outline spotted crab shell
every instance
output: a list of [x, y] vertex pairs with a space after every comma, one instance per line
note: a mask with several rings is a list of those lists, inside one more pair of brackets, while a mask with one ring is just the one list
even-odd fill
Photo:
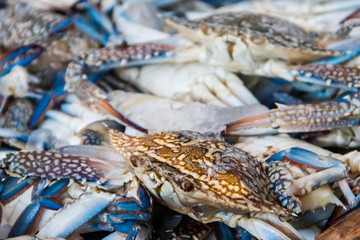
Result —
[[183, 18], [173, 17], [164, 19], [166, 23], [177, 30], [186, 37], [195, 42], [200, 42], [210, 48], [214, 38], [221, 37], [228, 45], [229, 54], [232, 50], [232, 46], [240, 40], [246, 44], [251, 50], [260, 56], [256, 57], [264, 59], [277, 58], [296, 63], [312, 61], [320, 58], [340, 55], [344, 54], [343, 52], [322, 48], [303, 28], [284, 19], [268, 15], [246, 12], [238, 12], [234, 13], [224, 13], [213, 15], [202, 19], [191, 21]]

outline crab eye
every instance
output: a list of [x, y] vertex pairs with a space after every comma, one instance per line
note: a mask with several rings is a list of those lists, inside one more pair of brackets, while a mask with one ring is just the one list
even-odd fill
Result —
[[130, 158], [130, 161], [133, 166], [135, 167], [139, 166], [137, 164], [138, 157], [134, 155], [133, 154]]
[[251, 36], [251, 41], [256, 44], [259, 45], [261, 45], [265, 43], [266, 39], [264, 37], [260, 36]]
[[201, 25], [201, 29], [204, 34], [207, 34], [208, 30], [208, 28], [207, 24], [203, 23]]
[[194, 185], [193, 184], [190, 180], [183, 178], [180, 181], [180, 185], [182, 189], [183, 190], [187, 192], [192, 191], [194, 189]]

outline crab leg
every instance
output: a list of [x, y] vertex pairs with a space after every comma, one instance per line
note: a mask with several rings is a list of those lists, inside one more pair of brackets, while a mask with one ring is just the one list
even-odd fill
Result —
[[36, 106], [33, 113], [31, 118], [28, 124], [29, 128], [32, 129], [37, 125], [40, 120], [44, 117], [46, 112], [51, 109], [54, 105], [54, 102], [52, 98], [50, 93], [44, 93]]
[[349, 91], [357, 91], [357, 87], [359, 87], [360, 73], [360, 69], [353, 67], [348, 67], [340, 65], [328, 64], [310, 64], [299, 67], [296, 79], [303, 82], [307, 82], [343, 89]]
[[341, 190], [344, 195], [344, 196], [349, 204], [351, 209], [357, 207], [360, 201], [360, 195], [356, 196], [354, 194], [350, 188], [350, 187], [346, 180], [344, 179], [338, 182], [338, 183]]
[[48, 209], [57, 210], [63, 206], [52, 199], [50, 199], [60, 192], [68, 183], [68, 181], [59, 181], [47, 188], [45, 188], [39, 196], [35, 196], [32, 203], [28, 205], [19, 217], [13, 226], [8, 236], [9, 237], [13, 237], [22, 235], [26, 234], [30, 231], [31, 227], [35, 225], [38, 216], [43, 206]]
[[65, 76], [65, 89], [76, 94], [85, 104], [93, 108], [110, 114], [127, 124], [138, 130], [146, 133], [148, 131], [124, 117], [121, 113], [114, 109], [108, 101], [107, 95], [96, 86], [84, 80], [88, 78], [85, 74], [92, 72], [97, 73], [118, 67], [126, 67], [135, 65], [135, 66], [152, 62], [164, 61], [167, 55], [174, 47], [169, 45], [149, 43], [147, 44], [140, 44], [128, 46], [112, 46], [100, 49], [91, 50], [80, 56], [69, 64]]
[[0, 78], [5, 75], [9, 73], [13, 67], [17, 65], [24, 66], [28, 65], [30, 63], [40, 55], [44, 49], [42, 46], [35, 44], [31, 44], [29, 45], [20, 47], [6, 53], [0, 56]]
[[331, 130], [338, 128], [350, 127], [359, 124], [359, 119], [360, 95], [357, 93], [353, 93], [341, 97], [333, 102], [326, 102], [315, 104], [291, 105], [288, 106], [279, 104], [277, 109], [273, 109], [268, 113], [243, 119], [227, 124], [226, 134], [233, 135], [253, 135], [269, 133], [296, 132], [307, 132]]
[[49, 238], [66, 237], [80, 226], [89, 220], [102, 210], [108, 205], [115, 199], [115, 194], [106, 193], [101, 191], [97, 191], [92, 189], [88, 189], [92, 191], [85, 192], [71, 202], [66, 205], [50, 219], [50, 221], [41, 229], [37, 235], [37, 237], [42, 239]]
[[113, 43], [116, 39], [115, 43], [119, 43], [123, 42], [123, 39], [119, 38], [118, 39], [119, 35], [115, 28], [112, 24], [111, 21], [96, 8], [92, 5], [88, 3], [79, 3], [75, 8], [84, 8], [91, 18], [91, 21], [87, 20], [84, 16], [77, 14], [72, 18], [75, 26], [81, 31], [94, 38], [106, 46], [110, 43]]
[[[340, 187], [344, 195], [347, 199], [351, 207], [355, 207], [359, 201], [359, 197], [355, 197], [352, 193], [345, 179], [348, 175], [349, 166], [334, 158], [330, 157], [320, 156], [311, 151], [300, 148], [294, 147], [278, 152], [266, 160], [266, 162], [271, 162], [276, 163], [277, 161], [288, 160], [311, 168], [320, 169], [324, 169], [324, 170], [314, 173], [292, 181], [291, 179], [285, 179], [284, 170], [275, 169], [275, 173], [280, 173], [281, 178], [271, 181], [273, 185], [270, 185], [272, 189], [276, 189], [276, 193], [280, 193], [280, 198], [279, 199], [286, 208], [289, 203], [291, 203], [288, 195], [293, 195], [298, 196], [307, 194], [324, 185], [338, 181]], [[291, 188], [287, 187], [287, 186], [291, 180], [293, 187]], [[289, 194], [286, 189], [292, 189]], [[269, 179], [272, 179], [271, 174]], [[278, 168], [278, 165], [274, 166]], [[269, 173], [272, 170], [268, 170]]]
[[27, 94], [29, 86], [28, 85], [28, 73], [20, 66], [26, 66], [32, 61], [40, 55], [43, 49], [40, 45], [33, 44], [21, 47], [20, 47], [6, 53], [0, 56], [0, 111], [2, 110], [6, 102], [7, 98], [12, 95], [23, 96]]
[[103, 240], [122, 239], [126, 237], [126, 239], [136, 239], [137, 235], [138, 235], [145, 239], [148, 239], [150, 234], [150, 229], [146, 226], [136, 223], [136, 221], [135, 221], [128, 220], [123, 223], [119, 224], [115, 224], [113, 225], [116, 232], [113, 233], [104, 238], [103, 239]]
[[34, 179], [29, 178], [19, 182], [19, 178], [12, 177], [8, 177], [6, 180], [1, 183], [1, 187], [2, 189], [0, 193], [0, 202], [5, 205], [12, 201], [19, 196], [33, 185]]
[[[236, 221], [237, 226], [239, 226], [245, 229], [252, 235], [260, 239], [268, 240], [283, 239], [304, 239], [304, 237], [297, 232], [290, 224], [279, 220], [276, 216], [267, 217], [262, 214], [256, 214], [253, 216], [251, 218], [239, 215], [233, 216], [232, 221]], [[230, 226], [235, 223], [228, 223], [224, 222]]]

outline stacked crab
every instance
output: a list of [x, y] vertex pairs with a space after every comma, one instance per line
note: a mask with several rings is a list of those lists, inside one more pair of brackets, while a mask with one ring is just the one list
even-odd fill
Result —
[[[359, 36], [356, 31], [359, 2], [348, 0], [340, 5], [332, 1], [310, 3], [274, 1], [275, 7], [257, 2], [225, 3], [218, 1], [125, 1], [120, 4], [115, 1], [74, 1], [54, 3], [39, 1], [13, 0], [0, 11], [0, 45], [3, 52], [0, 63], [1, 124], [0, 133], [2, 147], [0, 200], [1, 208], [0, 238], [22, 237], [29, 239], [61, 238], [148, 239], [216, 238], [221, 239], [309, 239], [343, 235], [341, 227], [356, 217], [359, 201], [358, 178], [360, 171], [360, 153], [349, 148], [359, 147], [358, 127], [360, 98], [358, 92], [360, 73], [358, 68]], [[323, 29], [323, 23], [338, 29]], [[294, 8], [303, 10], [294, 14]]]

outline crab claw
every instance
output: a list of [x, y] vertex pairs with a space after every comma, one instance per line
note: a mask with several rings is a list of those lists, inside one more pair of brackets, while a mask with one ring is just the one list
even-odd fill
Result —
[[64, 181], [59, 181], [52, 185], [43, 189], [42, 193], [33, 200], [20, 215], [13, 226], [8, 236], [9, 237], [13, 237], [22, 235], [31, 232], [31, 227], [36, 225], [35, 221], [40, 219], [38, 215], [40, 212], [41, 208], [45, 208], [55, 210], [59, 209], [63, 206], [56, 201], [51, 198], [59, 193], [63, 189], [67, 186], [68, 182], [67, 180], [62, 180]]
[[47, 111], [48, 111], [56, 104], [54, 103], [63, 99], [67, 96], [68, 92], [64, 90], [64, 78], [65, 70], [61, 70], [56, 76], [54, 80], [54, 84], [52, 89], [48, 92], [43, 93], [41, 98], [38, 102], [30, 119], [28, 125], [30, 129], [33, 129], [45, 115]]
[[31, 44], [29, 45], [23, 46], [15, 49], [4, 54], [0, 56], [0, 78], [5, 75], [9, 73], [13, 67], [17, 65], [24, 66], [28, 65], [30, 63], [40, 55], [44, 49], [43, 47], [37, 44]]
[[324, 102], [316, 104], [288, 105], [276, 104], [278, 108], [263, 114], [246, 118], [227, 124], [227, 127], [224, 133], [226, 135], [241, 135], [245, 136], [250, 135], [255, 135], [281, 133], [300, 132], [307, 132], [322, 131], [354, 126], [359, 123], [359, 118], [357, 117], [360, 105], [360, 95], [357, 93], [351, 93], [353, 94], [345, 95], [333, 102]]
[[239, 217], [237, 220], [237, 225], [245, 229], [252, 235], [260, 239], [272, 240], [275, 239], [306, 239], [302, 235], [295, 230], [289, 223], [280, 220], [277, 216], [270, 214], [254, 214], [251, 218], [247, 217]]
[[29, 128], [32, 129], [33, 129], [38, 122], [44, 117], [46, 112], [51, 109], [54, 105], [54, 102], [49, 93], [44, 93], [40, 100], [35, 108], [31, 118], [28, 124]]
[[93, 189], [89, 188], [89, 191], [82, 194], [77, 198], [70, 202], [66, 205], [51, 218], [43, 228], [42, 227], [36, 236], [41, 239], [50, 238], [64, 238], [74, 231], [83, 224], [89, 220], [102, 210], [108, 205], [115, 199], [115, 194], [108, 193]]
[[0, 193], [0, 202], [3, 206], [9, 203], [18, 197], [33, 185], [34, 179], [28, 178], [23, 181], [19, 182], [19, 178], [11, 177], [7, 177], [1, 184], [2, 190]]
[[92, 109], [96, 110], [96, 111], [105, 113], [113, 116], [117, 119], [129, 126], [135, 129], [144, 133], [148, 133], [148, 130], [131, 121], [113, 107], [108, 101], [107, 94], [95, 85], [90, 82], [86, 81], [79, 81], [75, 89], [75, 93], [78, 98], [86, 105]]
[[73, 18], [73, 22], [76, 27], [81, 31], [94, 38], [106, 46], [110, 43], [117, 43], [119, 44], [123, 42], [123, 39], [119, 35], [119, 34], [109, 19], [97, 9], [97, 8], [90, 4], [85, 2], [81, 2], [76, 5], [76, 9], [84, 9], [89, 15], [91, 19], [87, 19], [84, 15], [76, 14]]

